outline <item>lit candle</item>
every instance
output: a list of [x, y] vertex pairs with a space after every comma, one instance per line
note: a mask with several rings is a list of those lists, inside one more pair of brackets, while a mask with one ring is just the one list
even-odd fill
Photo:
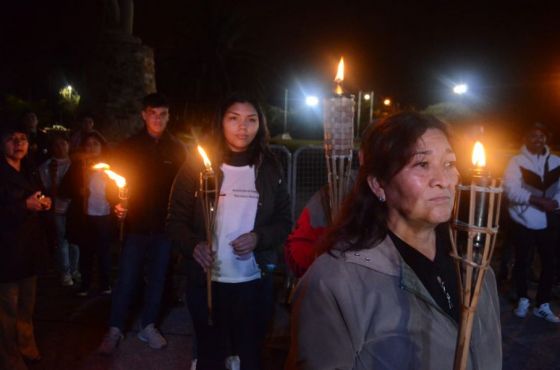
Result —
[[[484, 147], [480, 141], [476, 141], [473, 148], [472, 157], [472, 163], [474, 167], [472, 171], [472, 179], [471, 177], [472, 186], [483, 187], [489, 187], [491, 180], [490, 174], [486, 167], [486, 157]], [[475, 197], [474, 221], [474, 225], [478, 227], [486, 227], [488, 212], [488, 200], [487, 193], [474, 190], [470, 194]], [[480, 247], [484, 244], [485, 234], [478, 232], [474, 239], [474, 248]]]
[[[128, 191], [127, 182], [125, 178], [111, 170], [109, 165], [105, 163], [97, 163], [91, 167], [95, 170], [102, 170], [110, 179], [114, 181], [119, 191], [118, 196], [122, 207], [127, 211], [128, 205]], [[123, 242], [124, 236], [124, 219], [121, 219], [119, 229], [119, 240]]]

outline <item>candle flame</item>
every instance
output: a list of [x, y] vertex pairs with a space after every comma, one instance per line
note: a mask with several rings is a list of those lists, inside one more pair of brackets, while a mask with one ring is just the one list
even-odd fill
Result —
[[344, 62], [343, 57], [341, 57], [338, 65], [337, 72], [334, 82], [341, 83], [344, 79]]
[[474, 145], [472, 156], [472, 164], [477, 167], [485, 167], [486, 165], [486, 157], [483, 145], [480, 141], [476, 141]]
[[95, 170], [103, 170], [103, 171], [111, 180], [115, 181], [117, 187], [121, 189], [125, 187], [127, 183], [125, 178], [111, 170], [109, 165], [105, 163], [98, 163], [94, 165], [91, 167]]
[[197, 148], [200, 155], [202, 156], [204, 164], [204, 165], [208, 171], [212, 169], [211, 164], [211, 162], [208, 157], [206, 153], [203, 148], [199, 145], [198, 144]]

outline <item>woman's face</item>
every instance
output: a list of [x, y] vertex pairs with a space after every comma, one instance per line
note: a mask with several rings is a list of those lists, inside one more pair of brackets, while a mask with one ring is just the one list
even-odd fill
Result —
[[19, 162], [27, 155], [29, 146], [27, 135], [23, 133], [15, 132], [9, 136], [4, 139], [2, 143], [2, 150], [5, 157], [9, 160], [15, 161]]
[[257, 112], [254, 106], [249, 103], [233, 103], [226, 111], [222, 121], [222, 125], [225, 138], [229, 148], [234, 152], [241, 152], [247, 150], [247, 149], [254, 139], [259, 129], [259, 120]]
[[392, 178], [388, 184], [381, 184], [381, 195], [385, 197], [388, 209], [388, 222], [391, 229], [397, 223], [415, 228], [422, 227], [432, 227], [449, 220], [453, 208], [455, 189], [459, 175], [455, 165], [456, 157], [449, 142], [443, 132], [437, 129], [428, 129], [418, 140], [411, 160]]
[[88, 137], [84, 142], [84, 153], [90, 157], [96, 157], [100, 155], [102, 150], [102, 144], [96, 138], [92, 137]]

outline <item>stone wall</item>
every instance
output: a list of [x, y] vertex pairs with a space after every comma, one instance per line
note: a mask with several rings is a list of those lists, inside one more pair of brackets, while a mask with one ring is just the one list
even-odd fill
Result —
[[154, 54], [151, 48], [142, 44], [141, 40], [133, 36], [117, 32], [107, 32], [99, 43], [86, 73], [86, 89], [83, 105], [84, 109], [92, 113], [96, 118], [96, 127], [111, 141], [119, 141], [129, 136], [141, 127], [143, 123], [140, 116], [141, 100], [145, 95], [156, 91]]

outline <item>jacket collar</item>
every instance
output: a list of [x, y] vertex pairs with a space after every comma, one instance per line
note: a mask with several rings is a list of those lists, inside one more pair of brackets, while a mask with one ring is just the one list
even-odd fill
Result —
[[405, 262], [388, 234], [382, 242], [375, 246], [372, 244], [366, 250], [343, 252], [343, 255], [346, 262], [353, 263], [381, 273], [399, 278], [400, 287], [409, 291], [443, 312], [412, 269]]

